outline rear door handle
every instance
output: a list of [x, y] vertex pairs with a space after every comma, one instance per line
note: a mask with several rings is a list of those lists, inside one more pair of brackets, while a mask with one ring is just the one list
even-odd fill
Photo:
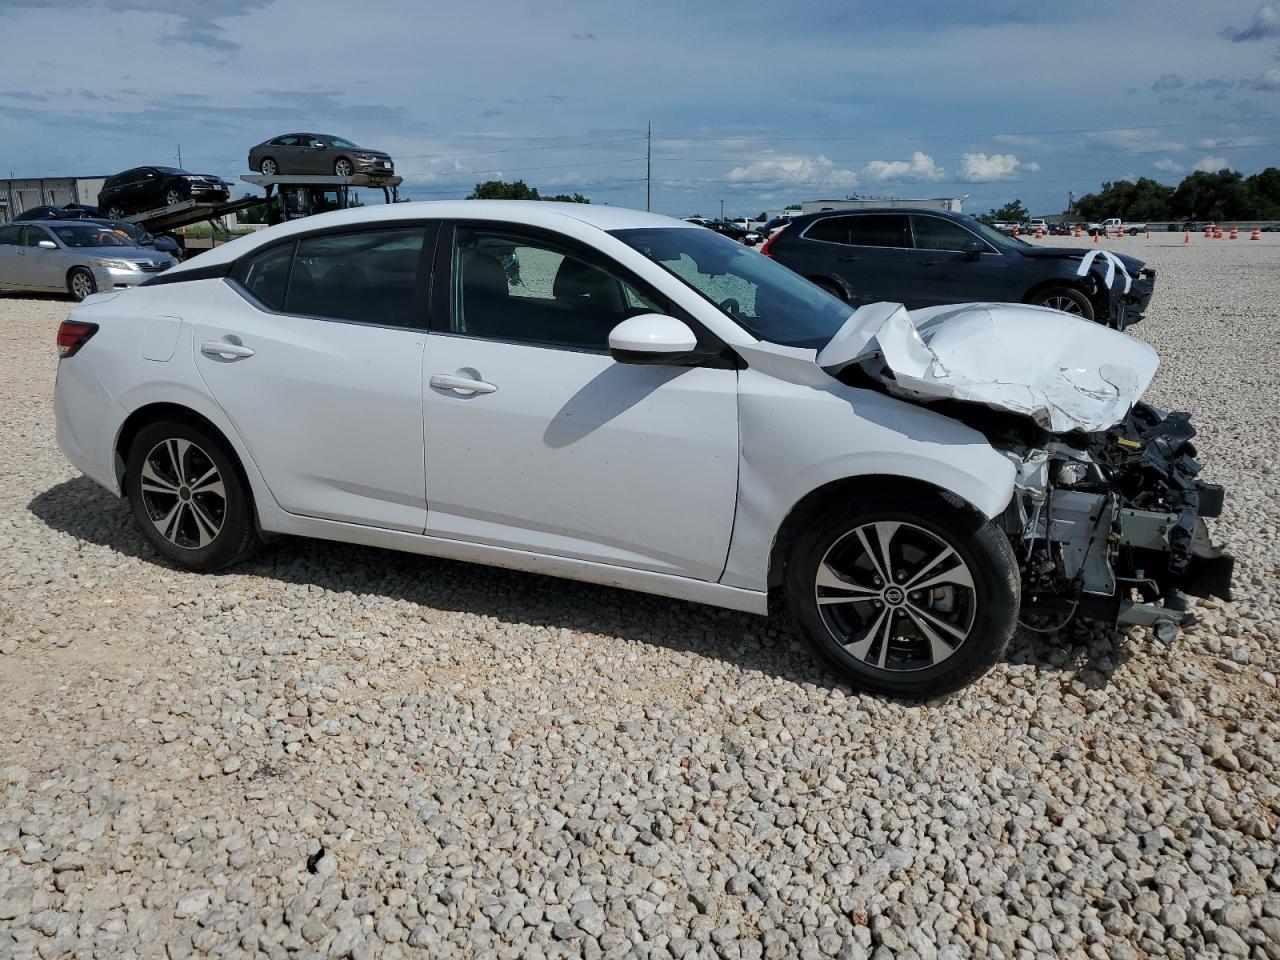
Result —
[[255, 351], [247, 346], [227, 340], [206, 340], [201, 343], [201, 352], [207, 356], [228, 359], [235, 359], [251, 357], [255, 355]]
[[430, 377], [429, 382], [430, 386], [437, 389], [451, 391], [465, 395], [491, 394], [498, 390], [496, 385], [480, 380], [449, 375], [437, 374]]

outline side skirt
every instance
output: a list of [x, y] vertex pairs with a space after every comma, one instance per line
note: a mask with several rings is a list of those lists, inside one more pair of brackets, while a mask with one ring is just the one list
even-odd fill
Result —
[[273, 518], [269, 532], [377, 547], [563, 578], [657, 595], [761, 615], [768, 614], [768, 597], [766, 593], [665, 574], [468, 542], [282, 513]]

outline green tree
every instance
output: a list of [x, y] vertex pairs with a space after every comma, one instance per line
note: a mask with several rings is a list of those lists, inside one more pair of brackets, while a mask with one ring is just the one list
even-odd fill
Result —
[[1030, 218], [1029, 211], [1018, 198], [998, 208], [994, 208], [979, 218], [985, 222], [1022, 222]]
[[539, 200], [562, 202], [591, 203], [589, 199], [579, 193], [570, 194], [561, 194], [545, 197], [541, 196], [536, 187], [531, 187], [522, 180], [517, 180], [509, 183], [501, 180], [490, 180], [476, 185], [472, 192], [465, 199]]
[[1143, 177], [1135, 181], [1113, 181], [1104, 182], [1099, 192], [1085, 195], [1077, 201], [1076, 209], [1081, 218], [1096, 221], [1117, 216], [1127, 222], [1157, 221], [1170, 219], [1170, 203], [1175, 190], [1150, 178]]

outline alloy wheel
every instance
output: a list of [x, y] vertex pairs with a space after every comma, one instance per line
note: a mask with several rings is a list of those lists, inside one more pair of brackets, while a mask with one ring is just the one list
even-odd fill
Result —
[[914, 524], [890, 520], [880, 520], [859, 525], [830, 546], [818, 567], [814, 587], [816, 603], [826, 629], [848, 654], [870, 666], [889, 671], [906, 672], [930, 668], [952, 656], [968, 639], [977, 614], [977, 598], [972, 572], [954, 548], [939, 536]]
[[143, 461], [140, 483], [143, 504], [150, 521], [166, 540], [183, 549], [198, 549], [208, 546], [218, 537], [226, 518], [227, 496], [222, 477], [215, 463], [201, 447], [184, 438], [169, 438], [156, 444]]
[[335, 175], [345, 177], [353, 175], [353, 167], [350, 161], [344, 158], [335, 162]]
[[76, 299], [82, 300], [91, 295], [94, 291], [94, 284], [93, 279], [89, 273], [83, 270], [77, 270], [72, 275], [70, 280], [72, 292]]
[[169, 190], [166, 195], [166, 205], [171, 206], [182, 203], [184, 198], [180, 192], [176, 190]]
[[1053, 296], [1044, 300], [1043, 305], [1052, 309], [1079, 316], [1083, 313], [1079, 303], [1069, 297], [1061, 296]]
[[278, 170], [276, 163], [273, 160], [267, 159], [261, 162], [260, 169], [261, 173], [266, 176], [274, 176]]

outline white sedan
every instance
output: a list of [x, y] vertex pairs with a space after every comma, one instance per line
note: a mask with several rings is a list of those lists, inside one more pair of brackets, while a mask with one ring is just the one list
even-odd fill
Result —
[[249, 557], [267, 533], [338, 540], [528, 570], [765, 614], [777, 595], [814, 648], [852, 684], [893, 695], [937, 695], [980, 677], [1005, 651], [1023, 607], [1065, 623], [1074, 615], [1147, 625], [1174, 635], [1187, 619], [1181, 591], [1227, 596], [1232, 562], [1209, 547], [1203, 520], [1221, 506], [1222, 490], [1194, 479], [1189, 423], [1138, 402], [1157, 366], [1152, 348], [1114, 331], [1043, 308], [984, 304], [909, 312], [892, 303], [850, 309], [778, 264], [697, 225], [620, 208], [557, 203], [461, 201], [358, 208], [296, 221], [221, 246], [134, 289], [91, 296], [60, 327], [56, 404], [60, 447], [82, 472], [129, 501], [143, 536], [170, 562], [208, 572]]

